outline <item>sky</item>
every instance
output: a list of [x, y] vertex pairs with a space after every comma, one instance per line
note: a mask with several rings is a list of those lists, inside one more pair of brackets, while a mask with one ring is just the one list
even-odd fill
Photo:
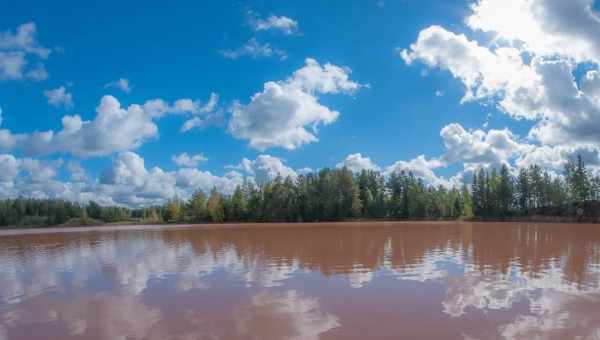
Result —
[[0, 12], [0, 197], [51, 197], [136, 207], [163, 203], [175, 197], [187, 198], [196, 190], [218, 189], [227, 194], [245, 180], [261, 182], [280, 175], [293, 177], [328, 167], [379, 170], [387, 176], [395, 171], [411, 171], [431, 185], [451, 187], [468, 183], [474, 170], [508, 165], [513, 172], [535, 163], [557, 175], [567, 161], [581, 154], [593, 171], [600, 172], [600, 4], [592, 0], [446, 0], [368, 0], [336, 1], [280, 1], [124, 2], [19, 1]]

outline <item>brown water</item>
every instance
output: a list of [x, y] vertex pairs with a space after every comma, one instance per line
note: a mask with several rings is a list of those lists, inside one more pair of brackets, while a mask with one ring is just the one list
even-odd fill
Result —
[[202, 228], [196, 227], [165, 227], [30, 231], [25, 233], [0, 231], [0, 339], [329, 339], [575, 339], [600, 339], [600, 225], [428, 223], [365, 223], [321, 225], [282, 225]]

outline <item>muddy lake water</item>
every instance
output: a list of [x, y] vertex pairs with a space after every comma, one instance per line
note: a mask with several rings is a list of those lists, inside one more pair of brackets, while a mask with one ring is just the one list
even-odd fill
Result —
[[138, 226], [0, 231], [0, 340], [41, 339], [186, 339], [600, 339], [600, 225], [447, 222], [437, 223], [364, 222], [360, 223], [289, 224], [206, 226]]

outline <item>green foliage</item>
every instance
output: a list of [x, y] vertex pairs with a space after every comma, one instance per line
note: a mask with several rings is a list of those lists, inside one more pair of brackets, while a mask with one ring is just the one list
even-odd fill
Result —
[[184, 219], [184, 209], [183, 205], [184, 205], [182, 201], [176, 197], [172, 200], [168, 202], [163, 212], [163, 217], [164, 221], [174, 223], [182, 222]]
[[555, 176], [534, 165], [520, 170], [514, 177], [507, 166], [487, 171], [481, 168], [474, 175], [470, 190], [466, 184], [459, 188], [431, 187], [409, 172], [394, 172], [386, 178], [380, 172], [367, 170], [354, 174], [348, 169], [323, 169], [317, 173], [301, 175], [294, 179], [278, 177], [258, 185], [250, 181], [246, 181], [234, 190], [233, 195], [222, 195], [217, 188], [213, 188], [208, 199], [203, 191], [196, 191], [187, 202], [176, 198], [163, 205], [132, 210], [122, 207], [104, 207], [91, 200], [86, 206], [53, 198], [43, 200], [21, 198], [0, 200], [0, 226], [41, 226], [62, 224], [74, 219], [83, 225], [101, 222], [121, 222], [135, 220], [143, 223], [182, 222], [194, 223], [331, 221], [353, 219], [422, 219], [435, 220], [442, 219], [499, 218], [516, 217], [548, 211], [552, 214], [572, 215], [582, 207], [595, 206], [592, 201], [600, 199], [600, 178], [592, 176], [580, 157], [575, 161], [570, 161], [565, 167], [564, 176]]
[[190, 222], [201, 222], [205, 220], [207, 215], [207, 202], [206, 195], [201, 190], [197, 190], [194, 194], [190, 200], [188, 207], [188, 214]]
[[481, 169], [474, 175], [472, 186], [473, 210], [475, 217], [488, 218], [501, 218], [534, 214], [550, 208], [553, 214], [566, 215], [572, 214], [573, 207], [589, 201], [598, 200], [600, 196], [599, 177], [593, 177], [590, 170], [586, 168], [580, 156], [576, 161], [571, 160], [565, 165], [563, 177], [552, 175], [537, 165], [532, 165], [527, 168], [521, 168], [515, 179], [506, 166], [502, 167], [499, 175], [493, 169], [491, 172]]
[[220, 194], [216, 188], [213, 189], [207, 203], [207, 209], [208, 215], [211, 221], [215, 223], [220, 223], [224, 222], [225, 216], [224, 206], [223, 201]]

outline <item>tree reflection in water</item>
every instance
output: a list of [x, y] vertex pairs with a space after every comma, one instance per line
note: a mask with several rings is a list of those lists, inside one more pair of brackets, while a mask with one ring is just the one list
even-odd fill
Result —
[[53, 334], [58, 338], [113, 339], [129, 337], [136, 339], [209, 339], [213, 338], [250, 339], [300, 339], [411, 336], [419, 338], [448, 338], [565, 339], [577, 335], [584, 339], [600, 338], [600, 246], [600, 231], [597, 226], [577, 225], [436, 223], [362, 224], [346, 225], [294, 226], [249, 226], [237, 228], [171, 228], [0, 235], [0, 339], [28, 339]]

